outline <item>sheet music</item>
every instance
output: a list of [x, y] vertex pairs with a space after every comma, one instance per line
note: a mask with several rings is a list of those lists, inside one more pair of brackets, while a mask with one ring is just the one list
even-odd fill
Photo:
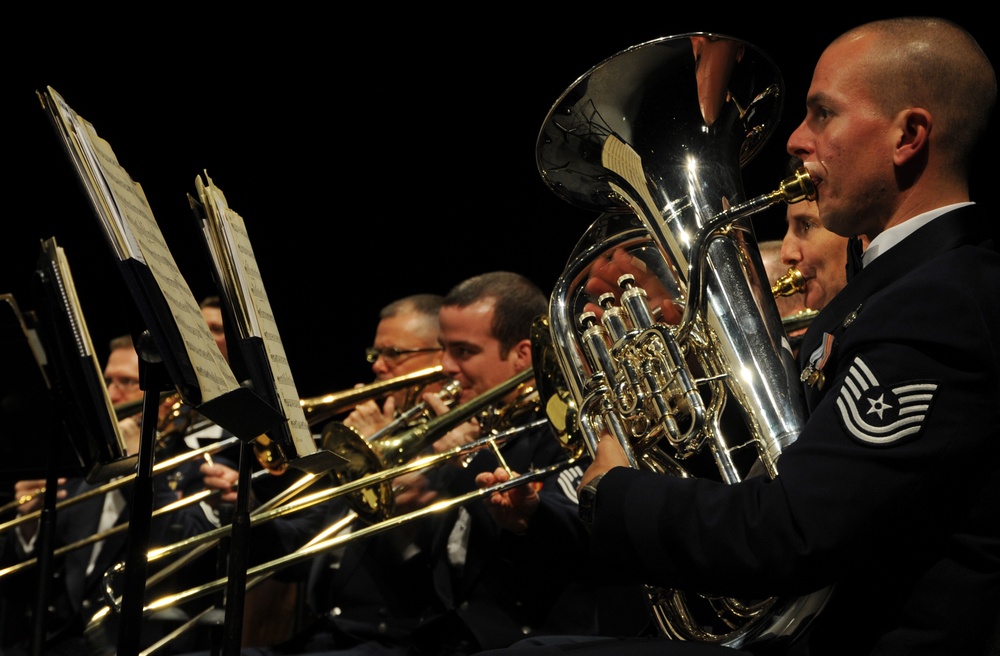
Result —
[[62, 135], [72, 154], [73, 161], [84, 182], [113, 251], [122, 260], [133, 259], [146, 265], [163, 294], [182, 339], [184, 349], [195, 373], [201, 394], [201, 402], [209, 401], [238, 388], [239, 384], [214, 341], [195, 298], [168, 248], [141, 187], [119, 163], [109, 144], [97, 134], [93, 126], [74, 111], [53, 88], [48, 87], [48, 93], [63, 129]]
[[[103, 405], [108, 417], [115, 417], [115, 411], [104, 382], [103, 369], [97, 358], [90, 334], [81, 308], [67, 257], [63, 248], [57, 245], [55, 238], [49, 238], [42, 243], [43, 252], [50, 258], [52, 265], [51, 273], [70, 327], [77, 356], [88, 362], [88, 370], [92, 367], [94, 376], [91, 388], [102, 392]], [[117, 421], [110, 421], [109, 425], [123, 455], [126, 451], [125, 441]]]
[[238, 331], [243, 338], [257, 337], [262, 340], [270, 367], [281, 411], [287, 419], [291, 437], [299, 456], [310, 455], [318, 450], [305, 416], [271, 308], [243, 219], [239, 214], [230, 209], [221, 190], [213, 185], [206, 171], [204, 181], [198, 176], [195, 181], [197, 192], [205, 211], [204, 229], [219, 277], [223, 281], [228, 295], [239, 315], [236, 319]]

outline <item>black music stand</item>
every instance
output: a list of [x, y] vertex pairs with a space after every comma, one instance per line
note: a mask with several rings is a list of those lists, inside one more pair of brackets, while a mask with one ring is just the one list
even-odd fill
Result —
[[[0, 378], [0, 430], [4, 433], [0, 439], [0, 466], [14, 464], [16, 468], [2, 471], [4, 489], [10, 489], [15, 481], [27, 478], [46, 478], [46, 489], [55, 490], [60, 476], [83, 476], [84, 468], [76, 453], [69, 448], [70, 441], [62, 439], [65, 429], [59, 419], [59, 411], [51, 395], [36, 349], [40, 347], [12, 295], [0, 295], [0, 354], [5, 375]], [[31, 630], [33, 655], [39, 654], [45, 637], [45, 614], [51, 592], [55, 515], [55, 494], [46, 494], [40, 515], [36, 551], [38, 555], [36, 576], [38, 593], [36, 597]]]
[[[157, 416], [150, 393], [170, 380], [184, 402], [243, 441], [245, 454], [249, 451], [248, 444], [264, 433], [283, 430], [289, 420], [264, 397], [235, 380], [233, 372], [216, 347], [195, 301], [167, 247], [140, 186], [121, 167], [108, 144], [98, 136], [92, 125], [75, 112], [51, 87], [38, 95], [69, 157], [133, 299], [138, 318], [133, 331], [143, 364], [144, 409], [138, 473], [132, 516], [150, 515], [146, 520], [130, 524], [127, 562], [140, 564], [126, 573], [118, 648], [118, 656], [131, 656], [139, 651], [144, 586], [138, 575], [145, 572], [149, 522], [152, 512], [151, 480], [145, 478], [151, 467], [155, 427], [146, 425]], [[237, 506], [248, 505], [249, 472], [244, 472], [243, 456]], [[234, 517], [234, 551], [241, 551], [237, 546], [237, 521]], [[231, 586], [240, 598], [245, 585]], [[262, 389], [277, 385], [272, 375]], [[245, 582], [246, 570], [233, 572]]]

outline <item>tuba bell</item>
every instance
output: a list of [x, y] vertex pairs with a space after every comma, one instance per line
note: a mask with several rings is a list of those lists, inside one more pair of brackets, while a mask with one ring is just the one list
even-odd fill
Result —
[[[748, 217], [778, 202], [797, 202], [815, 193], [803, 168], [773, 192], [745, 200], [740, 169], [758, 153], [776, 126], [782, 103], [782, 78], [769, 58], [748, 43], [720, 35], [696, 33], [658, 39], [628, 48], [598, 64], [569, 87], [552, 107], [537, 137], [536, 160], [543, 179], [553, 192], [573, 205], [601, 213], [577, 243], [550, 299], [551, 339], [577, 410], [578, 429], [592, 455], [602, 430], [618, 439], [633, 467], [681, 477], [709, 477], [731, 485], [753, 475], [777, 476], [778, 456], [797, 436], [805, 418], [796, 369]], [[670, 638], [737, 647], [773, 638], [793, 638], [824, 605], [830, 590], [796, 598], [736, 599], [646, 585], [651, 611], [661, 633]]]

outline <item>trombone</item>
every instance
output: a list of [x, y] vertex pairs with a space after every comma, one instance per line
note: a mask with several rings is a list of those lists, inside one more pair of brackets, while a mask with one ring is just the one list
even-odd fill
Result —
[[393, 378], [375, 382], [368, 385], [333, 393], [299, 400], [309, 425], [315, 425], [370, 399], [379, 398], [397, 390], [412, 386], [422, 387], [447, 378], [441, 366], [437, 365]]
[[[378, 398], [396, 390], [415, 385], [426, 385], [447, 377], [439, 365], [364, 386], [320, 396], [299, 400], [311, 426], [369, 399]], [[239, 438], [229, 437], [210, 445], [182, 453], [154, 465], [153, 475], [164, 473], [189, 460], [198, 458], [207, 453], [214, 453], [239, 443]], [[287, 468], [287, 460], [280, 452], [279, 446], [264, 435], [255, 440], [255, 455], [262, 466], [273, 473], [280, 473]], [[76, 496], [61, 501], [56, 504], [57, 511], [129, 484], [137, 477], [134, 473], [114, 480]], [[142, 411], [142, 401], [124, 403], [115, 407], [116, 416], [121, 419]], [[0, 524], [0, 533], [21, 524], [38, 518], [42, 511], [34, 511]], [[45, 491], [41, 488], [32, 495], [25, 495], [4, 505], [0, 510], [5, 510], [22, 505]], [[161, 396], [161, 402], [173, 395], [166, 391]], [[195, 429], [191, 426], [186, 432]]]
[[[410, 460], [414, 454], [454, 427], [470, 419], [532, 377], [534, 372], [529, 368], [481, 395], [388, 441], [369, 444], [355, 432], [341, 425], [324, 435], [324, 448], [347, 457], [351, 464], [341, 474], [344, 478], [342, 484], [309, 495], [252, 517], [251, 527], [349, 493], [355, 514], [368, 522], [366, 527], [353, 531], [348, 535], [312, 542], [289, 555], [248, 569], [247, 574], [252, 577], [269, 574], [354, 540], [380, 533], [468, 501], [519, 486], [576, 464], [583, 451], [583, 442], [577, 438], [569, 448], [566, 440], [559, 440], [571, 457], [545, 468], [525, 473], [497, 485], [472, 491], [399, 516], [391, 517], [392, 491], [387, 482], [401, 475], [429, 468], [456, 457], [491, 448], [502, 465], [506, 467], [498, 446], [544, 424], [565, 426], [565, 420], [542, 419], [441, 452]], [[154, 600], [142, 610], [151, 612], [206, 595], [225, 587], [227, 579], [222, 578], [202, 586]], [[222, 529], [217, 529], [150, 552], [146, 557], [152, 561], [220, 537]], [[391, 452], [406, 463], [386, 468], [383, 461]]]
[[[497, 492], [503, 492], [544, 477], [575, 465], [579, 457], [571, 457], [566, 460], [513, 477], [506, 481], [434, 503], [420, 509], [380, 522], [374, 523], [343, 536], [338, 535], [329, 539], [311, 543], [286, 556], [247, 569], [247, 575], [254, 577], [266, 575], [291, 566], [351, 542], [393, 529], [420, 518], [438, 513], [473, 500], [485, 498]], [[155, 600], [143, 608], [144, 613], [159, 610], [218, 591], [226, 586], [227, 578], [220, 578], [201, 586]], [[464, 447], [454, 447], [456, 453], [446, 452], [438, 455], [456, 455]], [[488, 442], [496, 439], [497, 435], [483, 439]]]
[[[185, 452], [156, 464], [153, 468], [154, 475], [171, 470], [188, 461], [196, 459], [205, 455], [218, 452], [239, 443], [239, 438], [235, 437], [225, 438], [200, 448]], [[137, 475], [132, 473], [91, 489], [78, 495], [62, 500], [56, 504], [57, 511], [124, 486], [134, 481]], [[21, 524], [38, 518], [41, 514], [40, 510], [24, 514], [16, 518], [0, 524], [0, 533]], [[98, 539], [104, 536], [99, 534]]]

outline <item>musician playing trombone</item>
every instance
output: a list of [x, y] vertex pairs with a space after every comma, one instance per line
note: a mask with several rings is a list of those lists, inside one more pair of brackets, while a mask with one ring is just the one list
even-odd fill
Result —
[[[522, 496], [531, 506], [531, 516], [509, 529], [494, 521], [481, 500], [445, 507], [410, 524], [406, 539], [365, 539], [314, 559], [307, 589], [313, 623], [294, 639], [269, 649], [244, 650], [244, 653], [467, 654], [484, 648], [506, 645], [528, 634], [574, 631], [593, 635], [597, 630], [597, 608], [593, 590], [573, 582], [587, 536], [576, 514], [575, 486], [582, 469], [574, 465], [554, 472], [522, 489]], [[456, 285], [446, 296], [439, 312], [443, 370], [461, 383], [463, 391], [457, 409], [519, 375], [528, 376], [522, 384], [437, 440], [447, 445], [464, 444], [487, 433], [531, 425], [531, 429], [498, 447], [507, 468], [521, 472], [567, 461], [568, 456], [556, 440], [533, 398], [531, 332], [532, 320], [548, 311], [546, 294], [524, 276], [506, 271], [478, 275]], [[425, 504], [476, 490], [475, 475], [500, 467], [494, 451], [484, 449], [420, 474], [429, 492], [421, 501]], [[307, 522], [281, 519], [267, 524], [286, 540]], [[450, 410], [430, 392], [423, 398], [445, 417]], [[399, 528], [375, 538], [393, 535]]]
[[[127, 532], [119, 532], [69, 551], [55, 561], [55, 575], [49, 599], [45, 641], [41, 654], [71, 654], [98, 653], [117, 644], [116, 628], [109, 621], [102, 636], [84, 636], [84, 627], [93, 614], [104, 602], [102, 582], [105, 572], [125, 555]], [[106, 532], [127, 519], [130, 487], [113, 489], [56, 512], [55, 549], [63, 547]], [[2, 653], [7, 656], [31, 653], [31, 637], [23, 633], [33, 625], [30, 617], [34, 604], [36, 569], [28, 568], [4, 577], [0, 582], [8, 615], [3, 633]], [[139, 359], [130, 334], [111, 339], [104, 375], [110, 401], [115, 405], [141, 400]], [[38, 519], [18, 525], [0, 536], [0, 566], [10, 566], [36, 556]], [[196, 464], [179, 467], [169, 479], [155, 479], [155, 508], [175, 501], [188, 489], [202, 489], [201, 479]], [[25, 480], [15, 483], [15, 498], [24, 500], [17, 508], [18, 517], [35, 513], [42, 509], [46, 480]], [[99, 487], [81, 478], [59, 478], [56, 502], [62, 502]], [[134, 415], [119, 420], [127, 454], [137, 454], [140, 442], [139, 421]], [[153, 518], [151, 542], [166, 542], [175, 540], [169, 520]]]
[[[391, 302], [380, 310], [373, 346], [365, 350], [376, 380], [383, 381], [440, 365], [442, 349], [439, 339], [438, 313], [443, 297], [437, 294], [422, 293], [408, 296]], [[440, 389], [440, 382], [391, 392], [380, 405], [374, 398], [360, 403], [348, 414], [343, 423], [353, 428], [366, 438], [385, 427], [403, 411], [418, 403], [423, 393], [433, 393]]]

